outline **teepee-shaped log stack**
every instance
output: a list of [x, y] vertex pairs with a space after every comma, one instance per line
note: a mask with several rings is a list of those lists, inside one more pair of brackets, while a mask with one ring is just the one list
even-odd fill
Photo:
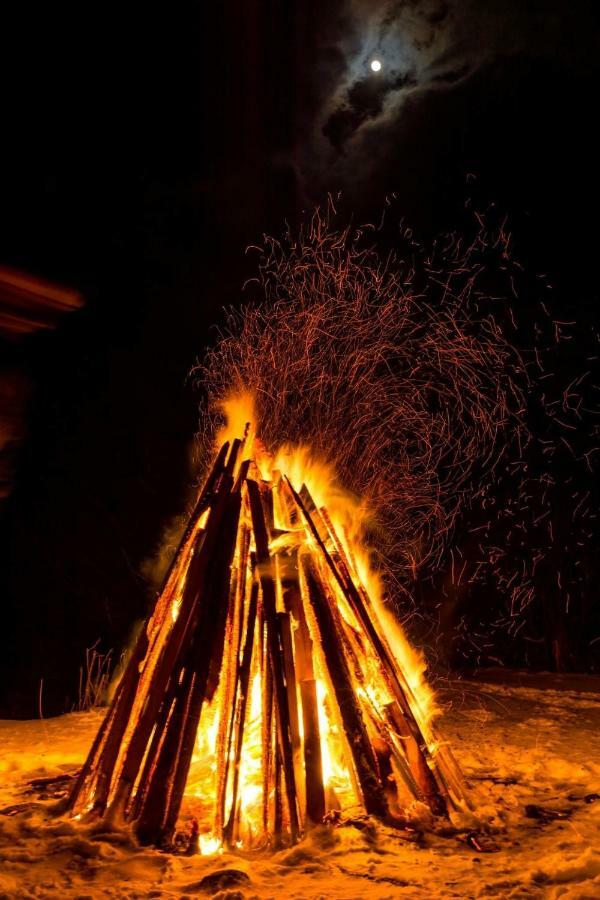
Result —
[[316, 506], [307, 488], [272, 470], [265, 481], [253, 455], [255, 444], [248, 438], [224, 444], [203, 489], [152, 615], [144, 627], [69, 801], [72, 813], [130, 822], [141, 841], [166, 846], [182, 831], [206, 853], [221, 846], [278, 846], [296, 841], [309, 826], [349, 814], [370, 813], [390, 823], [402, 823], [406, 809], [417, 799], [442, 816], [463, 803], [462, 780], [448, 750], [435, 738], [419, 698], [393, 652], [377, 608], [361, 580], [348, 536], [338, 532], [326, 508]]

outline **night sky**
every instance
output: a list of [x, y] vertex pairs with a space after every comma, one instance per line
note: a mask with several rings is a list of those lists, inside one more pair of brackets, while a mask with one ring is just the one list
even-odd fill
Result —
[[[192, 450], [200, 397], [187, 373], [213, 335], [223, 304], [243, 302], [242, 284], [253, 270], [244, 248], [266, 231], [278, 233], [332, 193], [343, 192], [342, 208], [357, 221], [378, 218], [387, 194], [395, 191], [402, 214], [425, 239], [445, 228], [461, 227], [465, 199], [475, 191], [482, 203], [493, 201], [511, 217], [517, 251], [526, 266], [548, 275], [568, 316], [593, 326], [598, 323], [599, 140], [597, 136], [600, 12], [595, 2], [354, 2], [246, 2], [210, 4], [187, 1], [172, 6], [52, 5], [39, 10], [16, 4], [4, 23], [2, 138], [0, 177], [0, 262], [70, 286], [84, 294], [85, 308], [63, 317], [56, 329], [0, 342], [0, 374], [18, 371], [27, 384], [26, 435], [19, 449], [12, 493], [0, 503], [2, 634], [0, 661], [0, 716], [36, 715], [40, 678], [44, 679], [44, 713], [68, 710], [76, 700], [78, 671], [89, 645], [121, 651], [135, 622], [146, 614], [153, 593], [141, 572], [171, 518], [184, 510], [193, 476]], [[370, 72], [371, 58], [382, 60], [381, 73]]]

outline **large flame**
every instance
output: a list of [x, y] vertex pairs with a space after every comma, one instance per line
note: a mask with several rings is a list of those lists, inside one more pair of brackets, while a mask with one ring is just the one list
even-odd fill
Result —
[[[381, 578], [371, 564], [371, 553], [364, 538], [365, 526], [370, 523], [371, 513], [363, 502], [341, 489], [332, 463], [318, 459], [307, 446], [284, 445], [271, 451], [251, 436], [245, 445], [243, 457], [254, 461], [263, 481], [273, 483], [285, 478], [298, 493], [304, 486], [340, 544], [329, 540], [329, 549], [342, 557], [354, 582], [369, 601], [370, 612], [376, 621], [377, 628], [406, 682], [420, 728], [428, 736], [435, 711], [434, 695], [424, 678], [426, 664], [423, 656], [411, 647], [400, 625], [386, 606]], [[252, 846], [263, 829], [273, 797], [265, 795], [265, 757], [273, 751], [272, 736], [264, 733], [264, 685], [261, 680], [259, 637], [255, 636], [249, 697], [245, 713], [244, 743], [239, 766], [238, 811], [234, 811], [239, 825], [235, 837], [236, 846]], [[361, 797], [341, 721], [332, 701], [333, 693], [319, 649], [315, 648], [315, 675], [323, 774], [327, 808], [342, 811], [361, 808]], [[202, 814], [206, 797], [214, 797], [218, 775], [216, 758], [218, 709], [226, 716], [225, 669], [218, 693], [202, 715], [186, 793], [187, 805], [200, 819], [200, 849], [202, 853], [215, 853], [222, 845], [217, 833], [222, 824]], [[353, 687], [361, 700], [365, 717], [375, 730], [383, 725], [383, 709], [394, 700], [376, 662], [359, 640], [354, 648], [360, 669]], [[295, 546], [305, 552], [316, 549], [315, 539], [302, 521], [290, 525], [285, 509], [275, 501], [273, 512], [275, 529], [283, 533], [271, 542], [271, 551], [280, 567], [285, 565], [285, 553]], [[255, 402], [251, 391], [244, 391], [221, 404], [226, 420], [217, 437], [218, 443], [248, 433], [250, 422], [254, 420]], [[341, 615], [350, 628], [359, 634], [360, 624], [339, 591], [336, 597]], [[231, 814], [233, 751], [231, 747], [226, 763], [229, 781], [224, 791], [224, 818]], [[304, 740], [302, 720], [299, 716], [300, 741]], [[302, 699], [298, 689], [297, 704], [301, 709]]]
[[319, 459], [307, 446], [268, 448], [253, 434], [247, 416], [255, 414], [252, 394], [246, 391], [222, 404], [227, 421], [219, 437], [224, 439], [151, 615], [143, 630], [71, 798], [73, 814], [98, 813], [137, 822], [137, 834], [144, 842], [165, 844], [178, 833], [189, 846], [211, 854], [225, 847], [251, 849], [296, 841], [308, 828], [326, 821], [368, 812], [395, 824], [403, 823], [414, 800], [426, 803], [434, 814], [444, 815], [463, 804], [464, 791], [451, 755], [433, 733], [434, 700], [424, 679], [425, 661], [412, 647], [389, 609], [364, 536], [371, 512], [366, 504], [341, 490], [332, 464]]
[[227, 441], [231, 441], [244, 435], [247, 426], [256, 421], [255, 414], [255, 401], [254, 396], [250, 390], [241, 388], [239, 392], [223, 400], [219, 405], [219, 411], [225, 419], [224, 424], [218, 429], [215, 440], [217, 450]]

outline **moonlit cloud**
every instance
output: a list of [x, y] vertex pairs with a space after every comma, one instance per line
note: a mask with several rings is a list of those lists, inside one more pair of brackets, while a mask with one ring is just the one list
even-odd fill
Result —
[[[522, 52], [554, 59], [566, 50], [565, 31], [569, 26], [564, 10], [555, 0], [524, 5], [520, 0], [345, 0], [339, 7], [337, 19], [331, 19], [321, 33], [323, 66], [319, 68], [320, 103], [317, 115], [306, 130], [307, 137], [298, 149], [297, 160], [303, 179], [314, 183], [327, 169], [327, 178], [321, 180], [330, 183], [332, 174], [376, 165], [377, 133], [401, 123], [407, 103], [417, 104], [426, 94], [454, 89], [496, 60], [516, 58]], [[570, 15], [574, 24], [583, 14], [574, 7]], [[374, 72], [371, 67], [373, 59], [381, 62], [381, 70]]]

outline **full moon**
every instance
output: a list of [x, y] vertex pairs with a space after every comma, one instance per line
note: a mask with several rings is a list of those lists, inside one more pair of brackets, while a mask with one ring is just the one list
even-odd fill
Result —
[[382, 66], [381, 62], [377, 59], [373, 59], [371, 62], [370, 66], [373, 72], [378, 72], [381, 70]]

